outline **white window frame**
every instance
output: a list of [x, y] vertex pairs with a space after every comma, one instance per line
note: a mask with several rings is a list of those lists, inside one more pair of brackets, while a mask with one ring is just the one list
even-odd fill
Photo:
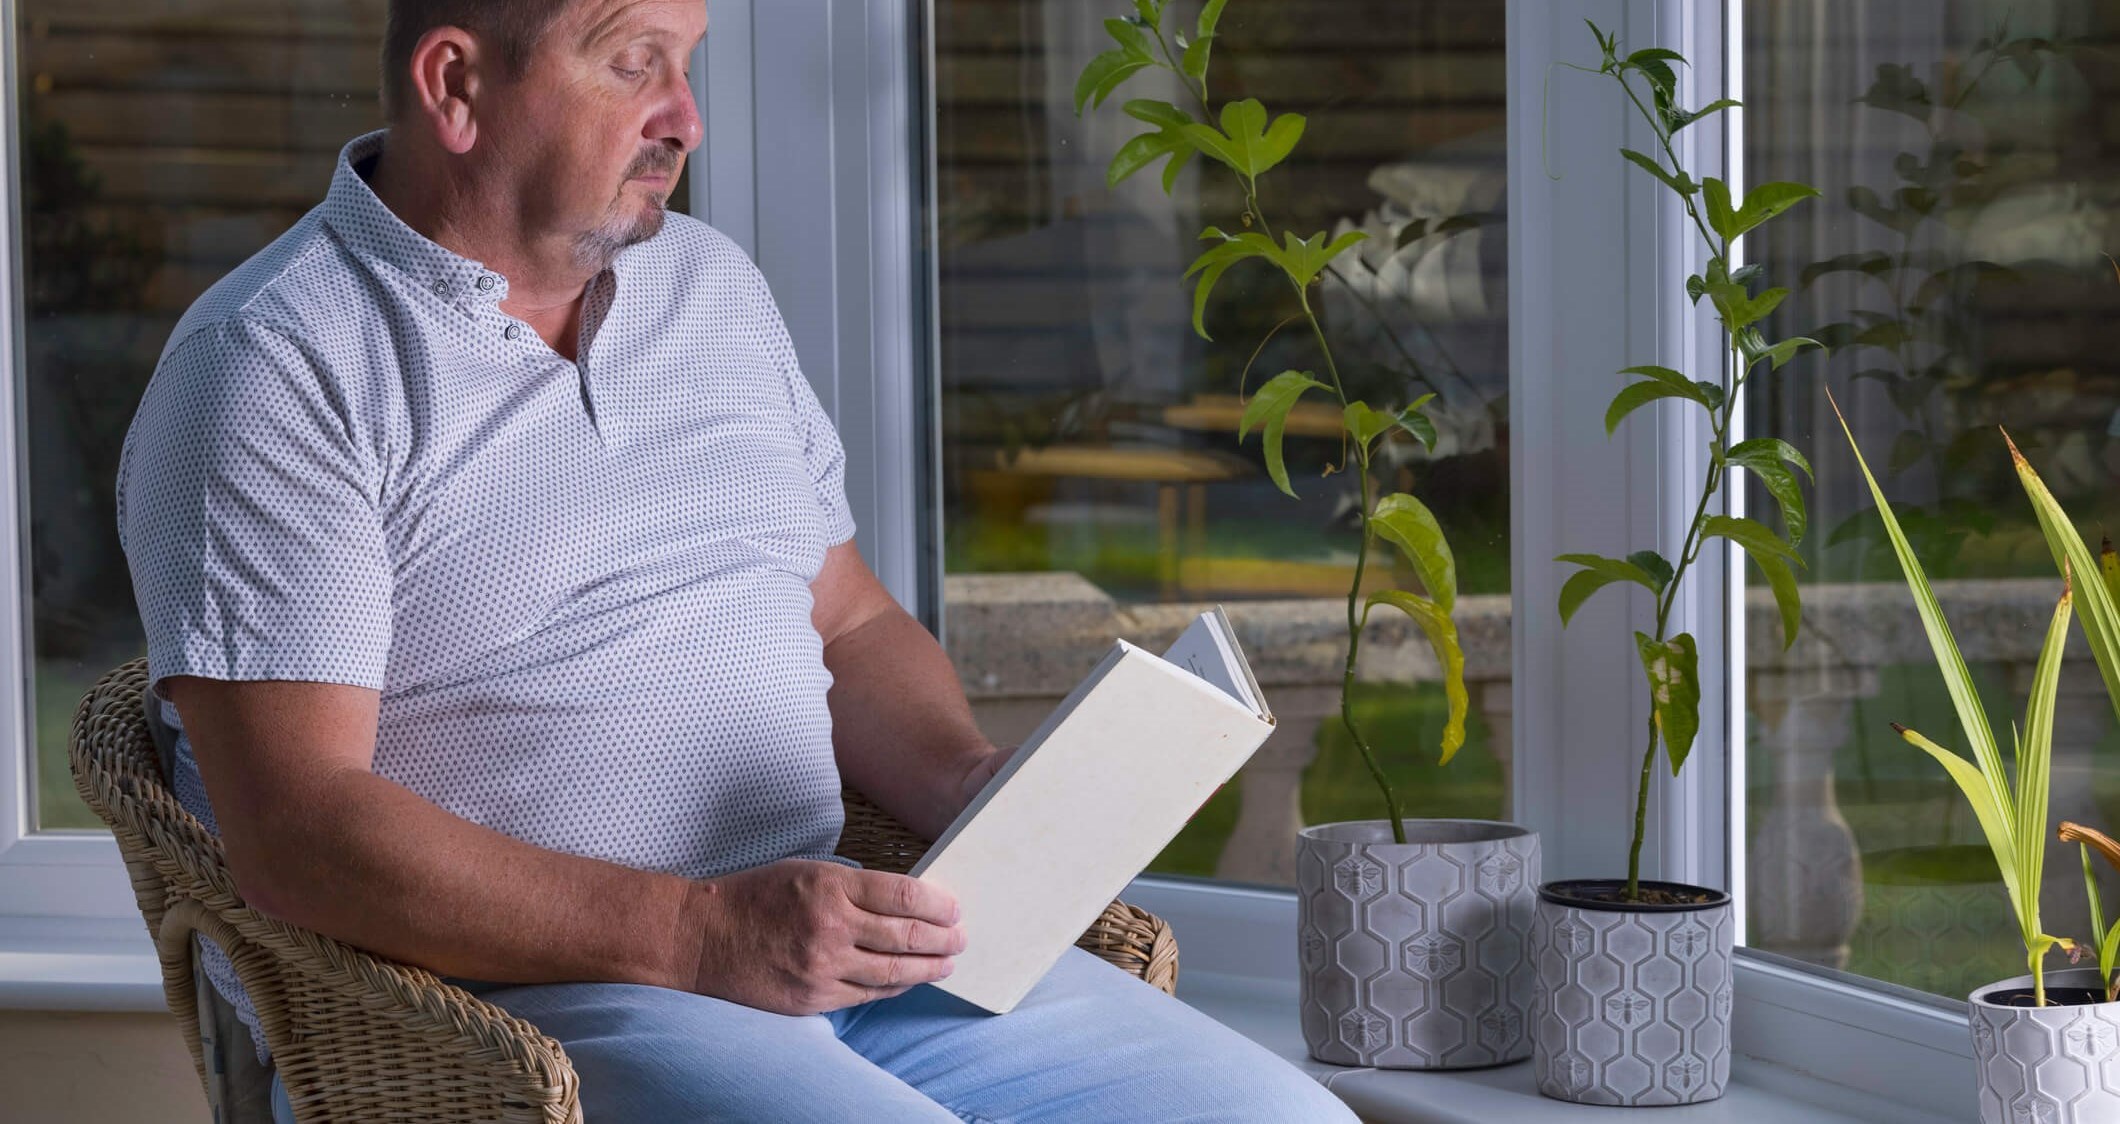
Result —
[[[1600, 597], [1564, 632], [1552, 611], [1562, 573], [1549, 559], [1567, 549], [1613, 553], [1679, 541], [1702, 439], [1696, 417], [1664, 409], [1606, 441], [1599, 423], [1618, 368], [1635, 363], [1712, 364], [1720, 344], [1702, 317], [1630, 294], [1670, 294], [1699, 263], [1677, 207], [1613, 156], [1619, 144], [1646, 148], [1644, 129], [1611, 97], [1556, 96], [1543, 147], [1540, 114], [1549, 77], [1557, 95], [1589, 77], [1552, 71], [1552, 63], [1589, 58], [1584, 15], [1617, 29], [1626, 43], [1671, 45], [1693, 59], [1685, 101], [1702, 104], [1735, 83], [1740, 2], [1508, 0], [1512, 442], [1515, 693], [1515, 808], [1542, 828], [1548, 877], [1616, 874], [1623, 857], [1646, 713], [1632, 662], [1609, 655], [1649, 604], [1640, 593]], [[919, 216], [932, 213], [926, 19], [932, 1], [838, 0], [799, 5], [757, 0], [709, 0], [710, 35], [694, 69], [708, 130], [693, 176], [695, 209], [753, 253], [774, 288], [808, 375], [841, 427], [862, 550], [896, 597], [933, 625], [939, 614], [939, 449], [930, 237]], [[159, 978], [113, 841], [96, 833], [31, 833], [27, 532], [0, 540], [0, 574], [18, 593], [0, 602], [0, 629], [19, 638], [0, 658], [0, 782], [0, 1007], [158, 1010]], [[1957, 1117], [1972, 1103], [1971, 1051], [1962, 1005], [1741, 953], [1736, 1041], [1741, 1055]], [[1742, 684], [1724, 654], [1740, 650], [1742, 575], [1726, 564], [1699, 568], [1676, 616], [1701, 641], [1705, 724], [1693, 762], [1678, 782], [1659, 772], [1647, 869], [1662, 877], [1729, 887], [1742, 903], [1742, 771]], [[1183, 935], [1187, 972], [1269, 982], [1295, 976], [1290, 893], [1165, 878], [1142, 878], [1129, 892]], [[20, 195], [16, 179], [15, 0], [0, 0], [0, 182], [9, 194], [0, 353], [21, 370]], [[23, 379], [11, 378], [14, 423], [0, 434], [0, 487], [15, 527], [24, 528]], [[1737, 112], [1685, 134], [1701, 171], [1725, 168]]]
[[[1546, 877], [1613, 876], [1624, 861], [1647, 713], [1635, 661], [1610, 654], [1651, 610], [1646, 593], [1628, 590], [1631, 603], [1609, 593], [1584, 608], [1566, 631], [1553, 610], [1564, 573], [1550, 559], [1566, 550], [1621, 554], [1654, 543], [1671, 555], [1692, 513], [1706, 431], [1696, 413], [1659, 407], [1653, 426], [1641, 415], [1608, 441], [1600, 424], [1620, 367], [1650, 362], [1714, 371], [1722, 342], [1712, 323], [1668, 299], [1702, 263], [1678, 203], [1615, 156], [1617, 147], [1651, 148], [1648, 129], [1621, 100], [1553, 64], [1594, 62], [1584, 17], [1618, 32], [1624, 44], [1672, 46], [1690, 59], [1680, 101], [1698, 106], [1741, 87], [1742, 0], [1507, 1], [1513, 581], [1514, 801], [1519, 819], [1540, 825]], [[1943, 1119], [1971, 1118], [1976, 1098], [1964, 1004], [1739, 949], [1734, 1035], [1740, 1060], [1849, 1087]], [[1646, 874], [1730, 889], [1742, 910], [1743, 816], [1745, 723], [1741, 671], [1727, 656], [1743, 650], [1743, 573], [1729, 556], [1696, 570], [1673, 615], [1701, 643], [1703, 734], [1681, 779], [1657, 771]], [[1263, 984], [1295, 977], [1294, 902], [1290, 893], [1146, 877], [1129, 889], [1132, 900], [1166, 917], [1181, 936], [1187, 970]], [[1742, 110], [1696, 125], [1681, 137], [1695, 173], [1740, 181]], [[1540, 128], [1550, 80], [1553, 127]]]

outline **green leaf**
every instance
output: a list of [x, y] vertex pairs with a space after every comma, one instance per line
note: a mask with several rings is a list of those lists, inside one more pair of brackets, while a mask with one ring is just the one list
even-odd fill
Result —
[[1114, 187], [1156, 160], [1171, 155], [1175, 149], [1170, 137], [1158, 132], [1137, 135], [1119, 148], [1107, 170], [1106, 177], [1107, 187]]
[[[1979, 768], [1975, 770], [1955, 755], [1923, 739], [1916, 742], [1944, 762], [1973, 804], [2006, 880], [2013, 880], [2016, 867], [2013, 845], [1999, 810], [2007, 803], [2006, 773], [1972, 676], [1942, 614], [1931, 585], [1885, 495], [1865, 461], [1843, 416], [1838, 419], [1872, 496], [1893, 551], [1906, 578], [1938, 668]], [[1972, 787], [1959, 770], [1972, 774]], [[1904, 730], [1910, 742], [1921, 736]]]
[[1818, 190], [1806, 184], [1778, 181], [1762, 184], [1748, 192], [1733, 219], [1733, 229], [1726, 237], [1734, 239], [1782, 213], [1797, 203], [1820, 194]]
[[1457, 586], [1454, 556], [1440, 525], [1430, 510], [1419, 499], [1404, 493], [1394, 493], [1379, 500], [1367, 523], [1371, 533], [1395, 546], [1419, 575], [1430, 598], [1446, 613], [1454, 608]]
[[1201, 12], [1196, 27], [1198, 37], [1207, 38], [1215, 34], [1216, 27], [1228, 0], [1208, 0]]
[[1770, 528], [1754, 519], [1721, 515], [1709, 515], [1702, 520], [1702, 535], [1707, 538], [1720, 537], [1728, 539], [1755, 555], [1763, 554], [1783, 558], [1798, 566], [1802, 565], [1800, 557], [1793, 548]]
[[1659, 553], [1652, 550], [1642, 550], [1629, 555], [1627, 561], [1645, 572], [1653, 581], [1652, 589], [1659, 594], [1668, 586], [1674, 575], [1673, 566]]
[[[1793, 547], [1765, 525], [1753, 519], [1716, 515], [1702, 520], [1703, 538], [1721, 537], [1733, 542], [1745, 550], [1767, 582], [1775, 597], [1780, 614], [1784, 633], [1784, 650], [1792, 646], [1800, 627], [1800, 594], [1792, 569], [1804, 565]], [[1795, 527], [1802, 528], [1802, 518], [1800, 513]], [[1776, 463], [1775, 469], [1786, 472]]]
[[1559, 600], [1559, 612], [1565, 628], [1573, 615], [1590, 596], [1607, 585], [1617, 582], [1632, 582], [1656, 594], [1661, 591], [1655, 576], [1634, 561], [1614, 559], [1594, 554], [1575, 553], [1559, 555], [1555, 560], [1584, 567], [1564, 584]]
[[1638, 151], [1623, 148], [1619, 151], [1623, 157], [1654, 176], [1675, 192], [1682, 196], [1690, 196], [1699, 190], [1699, 185], [1682, 171], [1675, 173], [1663, 167], [1658, 161]]
[[1649, 682], [1654, 716], [1674, 777], [1679, 772], [1690, 752], [1699, 728], [1699, 691], [1697, 650], [1693, 636], [1683, 633], [1663, 643], [1644, 633], [1637, 631], [1636, 636], [1642, 663]]
[[1177, 177], [1194, 153], [1194, 149], [1189, 145], [1175, 152], [1165, 164], [1161, 185], [1167, 196], [1173, 193]]
[[1143, 23], [1150, 27], [1158, 27], [1160, 23], [1161, 8], [1162, 4], [1161, 0], [1135, 0], [1137, 13]]
[[1156, 99], [1132, 99], [1123, 104], [1122, 110], [1126, 115], [1160, 128], [1180, 128], [1187, 124], [1194, 123], [1194, 119], [1188, 111], [1172, 103]]
[[1715, 177], [1705, 177], [1702, 182], [1707, 219], [1710, 228], [1725, 241], [1733, 239], [1736, 220], [1727, 184]]
[[1728, 450], [1724, 457], [1727, 462], [1750, 467], [1756, 463], [1767, 462], [1786, 463], [1802, 471], [1806, 477], [1813, 477], [1811, 466], [1803, 454], [1787, 442], [1777, 438], [1754, 438], [1742, 442]]
[[1119, 49], [1130, 57], [1139, 59], [1145, 63], [1154, 61], [1154, 54], [1150, 47], [1148, 38], [1142, 27], [1130, 20], [1119, 18], [1107, 18], [1102, 22], [1108, 34], [1118, 43]]
[[1213, 39], [1212, 35], [1205, 35], [1194, 40], [1186, 46], [1181, 57], [1181, 72], [1187, 77], [1197, 81], [1203, 80], [1208, 70]]
[[1680, 373], [1670, 368], [1656, 365], [1642, 365], [1622, 369], [1618, 373], [1624, 375], [1631, 374], [1644, 376], [1666, 384], [1688, 397], [1695, 398], [1712, 411], [1721, 409], [1724, 397], [1721, 387], [1712, 382], [1688, 380]]
[[1361, 231], [1348, 231], [1327, 242], [1327, 232], [1320, 232], [1307, 239], [1298, 239], [1291, 230], [1283, 234], [1285, 246], [1267, 251], [1267, 256], [1276, 262], [1300, 291], [1305, 287], [1335, 258], [1349, 248], [1365, 240], [1368, 234]]
[[2059, 571], [2072, 577], [2080, 610], [2078, 617], [2115, 712], [2120, 717], [2120, 596], [2116, 596], [2115, 583], [2120, 566], [2106, 566], [2103, 554], [2094, 558], [2069, 517], [2012, 440], [2008, 445], [2019, 481], [2032, 504], [2040, 528]]
[[2019, 883], [2029, 900], [2018, 903], [2021, 923], [2026, 934], [2028, 947], [2038, 934], [2038, 893], [2042, 884], [2048, 822], [2054, 713], [2064, 649], [2072, 610], [2072, 591], [2065, 586], [2058, 600], [2034, 672], [2022, 736], [2018, 739], [2016, 769], [2016, 837], [2018, 841]]
[[1426, 450], [1433, 452], [1438, 436], [1434, 422], [1426, 415], [1423, 406], [1436, 395], [1431, 393], [1423, 396], [1402, 410], [1397, 417], [1397, 425], [1420, 441]]
[[1263, 445], [1269, 475], [1279, 489], [1291, 497], [1295, 495], [1289, 483], [1282, 448], [1287, 416], [1305, 392], [1313, 388], [1324, 389], [1324, 385], [1307, 373], [1290, 370], [1277, 375], [1262, 386], [1247, 404], [1240, 421], [1239, 439], [1240, 443], [1255, 426], [1263, 428]]
[[1249, 178], [1254, 178], [1280, 163], [1292, 150], [1304, 131], [1306, 119], [1301, 114], [1283, 114], [1269, 122], [1267, 111], [1258, 100], [1249, 98], [1225, 104], [1220, 115], [1220, 129], [1197, 123], [1185, 125], [1185, 132], [1199, 150]]
[[1230, 235], [1212, 226], [1202, 233], [1203, 239], [1220, 237], [1224, 240], [1201, 254], [1188, 268], [1184, 277], [1200, 274], [1194, 292], [1193, 327], [1203, 339], [1211, 339], [1204, 327], [1204, 311], [1209, 296], [1223, 272], [1238, 262], [1251, 258], [1275, 259], [1278, 251], [1271, 241], [1262, 234], [1251, 232]]
[[1996, 780], [1959, 755], [1914, 730], [1897, 727], [1903, 739], [1926, 752], [1942, 766], [1964, 794], [1989, 844], [2007, 891], [2014, 904], [2019, 898], [2019, 868], [2013, 818], [2007, 810], [2014, 806], [2005, 785], [1998, 794]]
[[1800, 485], [1794, 472], [1779, 459], [1770, 455], [1748, 456], [1739, 460], [1734, 449], [1729, 458], [1731, 462], [1746, 467], [1777, 503], [1791, 545], [1800, 543], [1807, 531], [1807, 513]]
[[1742, 103], [1734, 99], [1722, 98], [1693, 111], [1674, 110], [1667, 115], [1670, 133], [1674, 134], [1693, 123], [1726, 109], [1739, 107]]
[[1344, 410], [1344, 425], [1359, 445], [1366, 449], [1378, 435], [1396, 426], [1397, 418], [1393, 415], [1375, 410], [1359, 400], [1347, 404]]
[[1807, 514], [1800, 486], [1793, 472], [1785, 466], [1777, 463], [1754, 465], [1750, 471], [1775, 501], [1780, 511], [1788, 539], [1792, 545], [1800, 543], [1807, 530]]
[[[1191, 142], [1184, 132], [1184, 126], [1192, 122], [1192, 118], [1182, 109], [1170, 103], [1151, 99], [1135, 99], [1127, 102], [1123, 108], [1128, 116], [1157, 126], [1157, 132], [1139, 135], [1123, 145], [1115, 155], [1107, 171], [1107, 186], [1114, 186], [1160, 158], [1169, 157], [1172, 166], [1180, 166], [1191, 154]], [[1169, 194], [1175, 174], [1166, 167], [1164, 190]]]
[[1085, 105], [1100, 107], [1113, 90], [1135, 73], [1151, 65], [1152, 60], [1145, 57], [1135, 57], [1122, 50], [1111, 50], [1098, 55], [1086, 65], [1075, 86], [1074, 95], [1075, 112], [1079, 117]]
[[1620, 391], [1610, 403], [1605, 420], [1608, 437], [1614, 433], [1619, 423], [1631, 412], [1653, 401], [1670, 398], [1680, 398], [1695, 402], [1710, 409], [1706, 395], [1697, 384], [1687, 382], [1681, 385], [1655, 380], [1649, 380], [1631, 384]]
[[1660, 48], [1651, 48], [1634, 52], [1627, 60], [1627, 64], [1644, 75], [1656, 89], [1660, 101], [1669, 102], [1676, 88], [1676, 73], [1657, 52], [1665, 50]]
[[1708, 295], [1715, 306], [1727, 330], [1735, 333], [1764, 319], [1787, 297], [1789, 291], [1784, 288], [1767, 289], [1755, 297], [1748, 296], [1743, 286], [1733, 282], [1710, 282], [1706, 287]]
[[1403, 591], [1385, 590], [1372, 594], [1367, 601], [1368, 608], [1385, 603], [1403, 611], [1423, 629], [1443, 671], [1443, 684], [1448, 705], [1448, 716], [1442, 738], [1439, 764], [1448, 764], [1464, 741], [1469, 700], [1464, 683], [1464, 657], [1456, 624], [1447, 611], [1428, 599]]

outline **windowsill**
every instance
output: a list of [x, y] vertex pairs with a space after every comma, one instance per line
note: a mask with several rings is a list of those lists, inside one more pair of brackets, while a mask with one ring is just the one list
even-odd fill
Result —
[[130, 937], [112, 933], [87, 937], [0, 931], [0, 1010], [127, 1012], [161, 1012], [167, 1010], [159, 961], [136, 919]]
[[1487, 1069], [1425, 1072], [1341, 1067], [1310, 1060], [1299, 1030], [1295, 981], [1267, 981], [1194, 971], [1180, 974], [1180, 998], [1285, 1058], [1324, 1084], [1371, 1124], [1480, 1124], [1500, 1120], [1532, 1124], [1608, 1120], [1636, 1114], [1669, 1124], [1823, 1124], [1934, 1119], [1901, 1106], [1740, 1055], [1734, 1059], [1733, 1081], [1723, 1099], [1698, 1106], [1629, 1110], [1571, 1104], [1542, 1097], [1534, 1088], [1530, 1062]]

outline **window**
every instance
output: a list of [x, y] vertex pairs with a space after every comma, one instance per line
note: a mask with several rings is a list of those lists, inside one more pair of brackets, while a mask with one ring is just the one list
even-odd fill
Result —
[[[1168, 196], [1149, 173], [1107, 190], [1105, 165], [1140, 125], [1117, 111], [1125, 97], [1180, 97], [1143, 74], [1099, 111], [1075, 116], [1071, 94], [1082, 65], [1109, 45], [1102, 22], [1132, 5], [1071, 0], [937, 0], [933, 25], [946, 632], [988, 734], [1005, 743], [1023, 738], [1118, 635], [1153, 645], [1208, 603], [1225, 602], [1244, 633], [1282, 727], [1249, 767], [1205, 808], [1151, 869], [1257, 883], [1292, 882], [1292, 839], [1300, 823], [1380, 817], [1383, 805], [1336, 715], [1355, 542], [1350, 477], [1323, 473], [1339, 456], [1337, 411], [1294, 415], [1286, 445], [1298, 502], [1279, 494], [1265, 473], [1257, 439], [1235, 437], [1249, 355], [1296, 306], [1268, 273], [1232, 269], [1205, 311], [1212, 342], [1191, 331], [1191, 285], [1180, 281], [1206, 225], [1236, 226], [1242, 197], [1219, 169], [1188, 166]], [[1256, 96], [1272, 111], [1305, 113], [1309, 126], [1293, 160], [1261, 183], [1275, 225], [1300, 231], [1366, 229], [1372, 240], [1320, 289], [1323, 317], [1352, 390], [1379, 404], [1436, 392], [1442, 436], [1433, 458], [1401, 443], [1391, 472], [1434, 507], [1456, 550], [1474, 701], [1468, 746], [1446, 770], [1433, 766], [1445, 708], [1431, 658], [1415, 635], [1379, 618], [1366, 643], [1358, 704], [1410, 814], [1496, 818], [1507, 811], [1509, 547], [1503, 6], [1487, 2], [1336, 1], [1233, 4], [1222, 22], [1210, 77], [1214, 102]], [[1249, 383], [1319, 362], [1307, 337], [1275, 335], [1250, 370]], [[1190, 26], [1200, 5], [1177, 2], [1165, 26]]]
[[[1932, 577], [1995, 720], [2021, 720], [2031, 665], [2061, 587], [1997, 430], [2008, 429], [2091, 539], [2120, 525], [2119, 278], [2112, 263], [2120, 170], [2110, 64], [2095, 49], [2120, 31], [2109, 8], [2081, 1], [2040, 5], [1852, 3], [1821, 5], [1769, 1], [1745, 4], [1746, 164], [1752, 180], [1800, 179], [1824, 190], [1753, 251], [1794, 294], [1779, 314], [1781, 332], [1814, 335], [1836, 346], [1831, 358], [1794, 365], [1747, 404], [1752, 433], [1782, 436], [1808, 451], [1817, 469], [1802, 641], [1780, 653], [1770, 603], [1755, 599], [1743, 666], [1749, 703], [1747, 831], [1750, 944], [1817, 964], [1955, 998], [2024, 967], [1995, 866], [1961, 796], [1932, 761], [1893, 734], [1894, 720], [1958, 746], [1957, 725], [1857, 471], [1822, 393], [1833, 389]], [[2120, 805], [2111, 705], [2086, 650], [2067, 661], [2057, 713], [2053, 816], [2110, 826]], [[2090, 932], [2076, 849], [2052, 846], [2042, 912], [2049, 932], [2081, 938]]]
[[[296, 0], [261, 4], [168, 6], [23, 0], [20, 9], [20, 137], [27, 467], [33, 649], [34, 829], [100, 828], [100, 823], [74, 793], [65, 757], [74, 705], [102, 673], [145, 652], [128, 571], [116, 539], [113, 489], [120, 446], [147, 379], [176, 320], [199, 294], [320, 202], [343, 143], [381, 124], [376, 91], [383, 6]], [[690, 194], [680, 183], [671, 204], [682, 210]]]

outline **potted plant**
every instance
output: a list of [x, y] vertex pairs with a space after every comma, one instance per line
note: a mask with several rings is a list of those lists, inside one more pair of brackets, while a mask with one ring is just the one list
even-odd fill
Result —
[[[2120, 951], [2120, 925], [2104, 930], [2096, 879], [2085, 850], [2084, 869], [2099, 968], [2047, 972], [2045, 958], [2057, 948], [2076, 953], [2077, 942], [2045, 933], [2039, 914], [2043, 880], [2054, 703], [2072, 607], [2081, 600], [2083, 629], [2110, 688], [2119, 669], [2120, 611], [2116, 611], [2114, 570], [2093, 560], [2070, 521], [2012, 442], [2010, 453], [2063, 575], [2063, 588], [2037, 661], [2023, 727], [2014, 729], [2013, 778], [1979, 702], [1977, 688], [1945, 621], [1919, 559], [1842, 418], [1841, 423], [1873, 496], [1887, 539], [1900, 563], [1972, 755], [1971, 760], [1898, 723], [1893, 728], [1944, 766], [1969, 803], [1995, 857], [2023, 942], [2028, 973], [1974, 990], [1967, 1006], [1976, 1056], [1981, 1119], [1988, 1124], [2033, 1120], [2063, 1124], [2120, 1119], [2120, 1007], [2111, 1002], [2113, 960]], [[2111, 843], [2100, 834], [2069, 823], [2062, 830], [2063, 839]]]
[[[1313, 369], [1284, 371], [1263, 382], [1242, 412], [1238, 439], [1259, 430], [1268, 475], [1281, 491], [1294, 497], [1281, 447], [1289, 413], [1307, 393], [1329, 396], [1341, 417], [1342, 465], [1359, 483], [1359, 540], [1346, 600], [1347, 642], [1340, 715], [1383, 798], [1385, 819], [1313, 826], [1297, 840], [1303, 1029], [1313, 1057], [1338, 1064], [1409, 1068], [1482, 1067], [1528, 1056], [1527, 1017], [1534, 989], [1526, 954], [1540, 854], [1536, 835], [1517, 825], [1467, 820], [1406, 821], [1351, 701], [1361, 643], [1372, 612], [1381, 606], [1404, 613], [1424, 634], [1441, 667], [1449, 712], [1439, 757], [1446, 764], [1463, 742], [1467, 702], [1463, 655], [1452, 614], [1458, 584], [1451, 547], [1431, 510], [1410, 492], [1379, 493], [1377, 463], [1393, 440], [1415, 440], [1432, 449], [1437, 430], [1423, 409], [1432, 395], [1380, 409], [1349, 395], [1312, 287], [1343, 279], [1333, 263], [1368, 235], [1278, 231], [1260, 195], [1260, 180], [1294, 151], [1306, 127], [1301, 114], [1272, 114], [1255, 98], [1215, 105], [1206, 80], [1226, 0], [1207, 0], [1186, 35], [1167, 0], [1134, 0], [1130, 14], [1104, 22], [1116, 46], [1088, 62], [1075, 89], [1076, 112], [1099, 106], [1139, 71], [1174, 75], [1188, 104], [1145, 98], [1126, 101], [1121, 109], [1149, 129], [1119, 148], [1106, 175], [1111, 186], [1161, 161], [1166, 194], [1193, 157], [1235, 179], [1243, 211], [1200, 235], [1207, 247], [1183, 276], [1194, 280], [1193, 327], [1204, 339], [1206, 302], [1225, 271], [1252, 261], [1274, 270], [1292, 289], [1296, 312], [1282, 323], [1315, 343]], [[1373, 555], [1389, 547], [1403, 559], [1422, 588], [1365, 590], [1364, 579], [1384, 572]]]
[[[1711, 430], [1698, 502], [1675, 560], [1646, 549], [1619, 559], [1577, 552], [1557, 559], [1581, 568], [1563, 584], [1558, 606], [1564, 625], [1590, 596], [1615, 582], [1639, 585], [1655, 596], [1654, 631], [1634, 634], [1651, 701], [1626, 878], [1562, 880], [1541, 886], [1534, 933], [1540, 989], [1533, 1025], [1535, 1077], [1542, 1094], [1573, 1102], [1634, 1106], [1685, 1104], [1718, 1098], [1727, 1084], [1734, 931], [1730, 897], [1722, 890], [1641, 879], [1641, 860], [1651, 782], [1661, 750], [1674, 775], [1684, 766], [1699, 727], [1697, 649], [1691, 634], [1671, 632], [1671, 613], [1685, 578], [1713, 539], [1744, 548], [1777, 598], [1786, 646], [1796, 638], [1800, 608], [1793, 571], [1807, 519], [1798, 474], [1811, 471], [1803, 455], [1780, 439], [1758, 438], [1733, 443], [1732, 415], [1749, 380], [1817, 344], [1804, 337], [1769, 343], [1760, 326], [1788, 292], [1766, 287], [1758, 266], [1729, 267], [1740, 239], [1817, 191], [1801, 183], [1765, 183], [1738, 197], [1722, 179], [1693, 177], [1681, 161], [1674, 139], [1681, 129], [1738, 103], [1726, 98], [1690, 111], [1677, 103], [1678, 52], [1653, 47], [1622, 55], [1617, 38], [1590, 24], [1602, 57], [1598, 68], [1572, 68], [1612, 80], [1648, 124], [1658, 142], [1654, 154], [1622, 149], [1619, 154], [1675, 194], [1706, 251], [1705, 269], [1686, 282], [1686, 295], [1696, 307], [1705, 298], [1724, 330], [1723, 359], [1714, 379], [1701, 381], [1657, 364], [1632, 367], [1604, 417], [1609, 435], [1635, 410], [1669, 399], [1704, 410]], [[1715, 501], [1739, 467], [1758, 479], [1779, 506], [1783, 532], [1752, 519], [1714, 513]]]

